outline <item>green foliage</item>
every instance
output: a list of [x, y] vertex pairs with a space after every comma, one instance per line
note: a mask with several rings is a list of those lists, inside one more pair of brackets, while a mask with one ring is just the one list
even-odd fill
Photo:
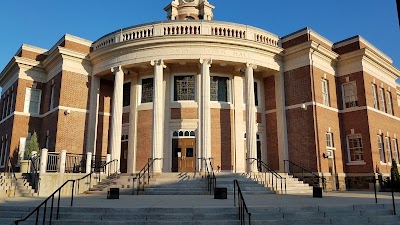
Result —
[[24, 156], [25, 159], [30, 159], [31, 155], [32, 157], [32, 152], [37, 151], [35, 152], [39, 153], [39, 145], [38, 141], [37, 134], [38, 133], [34, 132], [30, 139], [28, 147], [25, 151]]
[[392, 171], [394, 182], [394, 186], [397, 191], [399, 191], [400, 185], [400, 177], [396, 161], [394, 160], [392, 160], [391, 173]]

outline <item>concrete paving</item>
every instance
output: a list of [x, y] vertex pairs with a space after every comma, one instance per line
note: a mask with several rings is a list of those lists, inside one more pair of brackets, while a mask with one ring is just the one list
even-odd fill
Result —
[[[228, 200], [214, 200], [213, 196], [207, 195], [200, 196], [198, 195], [173, 196], [129, 195], [120, 195], [120, 199], [113, 200], [107, 199], [105, 195], [80, 195], [74, 197], [74, 207], [114, 208], [183, 208], [206, 207], [233, 207], [233, 195], [228, 195]], [[327, 192], [323, 194], [323, 198], [313, 198], [310, 194], [304, 195], [275, 195], [271, 194], [265, 195], [244, 195], [245, 200], [248, 207], [290, 207], [313, 206], [329, 206], [371, 204], [375, 204], [374, 192]], [[42, 202], [45, 198], [36, 198], [18, 197], [16, 198], [10, 198], [0, 199], [0, 206], [20, 206], [35, 207]], [[389, 204], [392, 202], [390, 193], [378, 193], [378, 204]], [[70, 197], [62, 197], [61, 206], [69, 206], [70, 202]], [[396, 204], [400, 202], [400, 194], [395, 192], [395, 198]]]

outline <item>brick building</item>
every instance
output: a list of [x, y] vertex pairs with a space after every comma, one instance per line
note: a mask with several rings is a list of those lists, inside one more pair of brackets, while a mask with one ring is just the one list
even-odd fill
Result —
[[284, 160], [290, 160], [326, 177], [330, 188], [368, 188], [368, 183], [379, 173], [386, 175], [390, 172], [391, 160], [399, 160], [397, 135], [400, 135], [400, 90], [395, 81], [400, 75], [400, 71], [394, 67], [390, 58], [359, 35], [334, 44], [308, 27], [281, 38], [266, 31], [245, 25], [213, 21], [213, 6], [206, 0], [176, 0], [166, 7], [168, 21], [139, 25], [112, 32], [93, 42], [66, 34], [49, 50], [26, 45], [22, 46], [1, 73], [0, 82], [2, 89], [0, 108], [0, 168], [4, 166], [9, 156], [17, 166], [32, 132], [37, 131], [41, 147], [57, 152], [62, 150], [83, 154], [90, 152], [97, 156], [111, 154], [112, 159], [119, 159], [121, 173], [133, 173], [140, 170], [147, 162], [148, 158], [159, 158], [154, 165], [155, 172], [193, 171], [206, 169], [203, 159], [212, 158], [213, 167], [234, 172], [257, 171], [257, 163], [250, 158], [262, 159], [274, 170], [284, 171]]

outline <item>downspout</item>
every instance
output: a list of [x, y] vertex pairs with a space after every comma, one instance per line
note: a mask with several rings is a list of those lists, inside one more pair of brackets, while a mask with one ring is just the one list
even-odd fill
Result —
[[[320, 146], [319, 139], [317, 118], [318, 118], [317, 114], [316, 105], [314, 105], [314, 99], [316, 102], [315, 93], [315, 87], [314, 72], [313, 65], [314, 67], [313, 59], [313, 55], [318, 48], [319, 48], [320, 44], [318, 44], [315, 50], [312, 51], [310, 55], [311, 66], [310, 71], [311, 86], [312, 92], [312, 102], [313, 102], [312, 106], [313, 110], [314, 128], [315, 140], [318, 156], [316, 157], [319, 171], [317, 171], [322, 173], [322, 167], [320, 159], [321, 154], [320, 153]], [[308, 31], [308, 35], [310, 41], [311, 39], [310, 34]]]

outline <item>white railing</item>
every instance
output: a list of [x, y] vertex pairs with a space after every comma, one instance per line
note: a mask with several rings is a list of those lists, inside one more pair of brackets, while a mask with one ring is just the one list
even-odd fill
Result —
[[216, 36], [228, 38], [240, 39], [253, 41], [276, 47], [279, 47], [279, 37], [266, 31], [249, 26], [231, 23], [211, 21], [166, 21], [162, 22], [158, 22], [151, 24], [146, 24], [119, 30], [105, 36], [94, 42], [92, 47], [95, 50], [118, 43], [123, 42], [142, 39], [150, 38], [154, 37], [191, 35]]

